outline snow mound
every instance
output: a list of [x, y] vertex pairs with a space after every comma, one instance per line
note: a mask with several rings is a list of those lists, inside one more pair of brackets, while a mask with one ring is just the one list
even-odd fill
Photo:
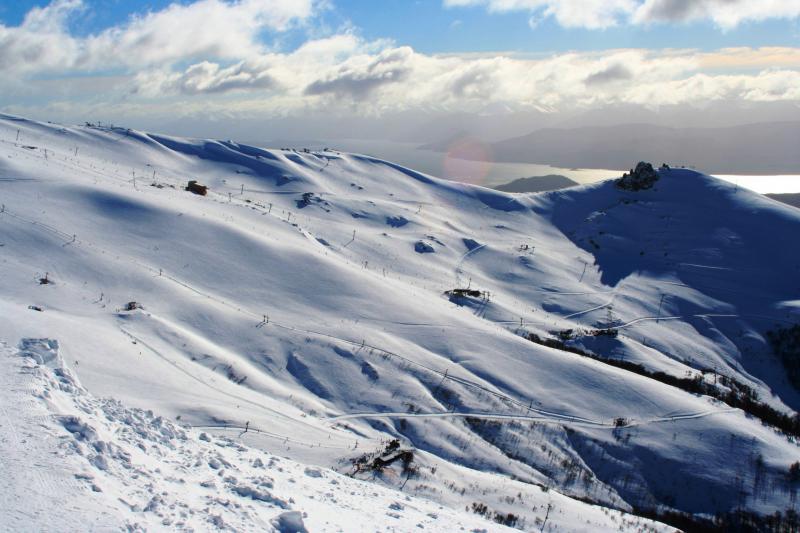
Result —
[[59, 344], [57, 340], [44, 338], [22, 338], [19, 343], [20, 356], [33, 358], [37, 363], [49, 366], [53, 368], [62, 368], [63, 362], [59, 353]]
[[308, 533], [308, 530], [304, 526], [302, 514], [298, 511], [289, 511], [280, 514], [271, 521], [271, 523], [279, 533]]

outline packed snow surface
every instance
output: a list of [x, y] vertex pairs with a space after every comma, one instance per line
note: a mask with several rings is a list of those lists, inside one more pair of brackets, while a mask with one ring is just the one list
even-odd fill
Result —
[[[294, 531], [501, 531], [508, 526], [530, 531], [670, 530], [665, 525], [628, 514], [637, 509], [673, 510], [707, 516], [739, 509], [765, 515], [793, 507], [795, 491], [785, 473], [799, 455], [795, 439], [730, 405], [585, 356], [527, 340], [563, 338], [571, 349], [640, 364], [650, 371], [715, 383], [724, 376], [749, 386], [771, 409], [793, 415], [800, 400], [764, 335], [799, 321], [800, 211], [689, 170], [661, 169], [653, 187], [632, 192], [609, 182], [545, 194], [513, 195], [438, 179], [367, 156], [329, 151], [268, 150], [225, 141], [180, 139], [109, 127], [68, 127], [0, 117], [0, 393], [0, 472], [4, 481], [0, 522], [10, 530], [159, 529]], [[183, 190], [190, 179], [210, 187], [206, 196]], [[585, 333], [612, 329], [616, 336]]]

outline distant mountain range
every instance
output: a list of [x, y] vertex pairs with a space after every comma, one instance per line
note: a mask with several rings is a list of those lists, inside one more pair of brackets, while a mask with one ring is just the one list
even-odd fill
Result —
[[495, 186], [494, 189], [505, 192], [520, 193], [542, 192], [561, 189], [577, 185], [578, 183], [562, 175], [550, 174], [551, 175], [537, 176], [517, 179], [511, 182]]
[[[678, 128], [641, 124], [571, 128], [550, 128], [540, 129], [526, 135], [489, 144], [494, 161], [505, 162], [547, 164], [564, 168], [595, 168], [626, 169], [632, 160], [647, 160], [697, 168], [709, 173], [728, 174], [789, 174], [800, 173], [800, 122], [771, 122], [716, 128]], [[422, 148], [437, 151], [446, 151], [451, 139], [422, 146]]]
[[790, 193], [788, 194], [767, 194], [768, 197], [772, 198], [788, 205], [800, 208], [800, 193]]

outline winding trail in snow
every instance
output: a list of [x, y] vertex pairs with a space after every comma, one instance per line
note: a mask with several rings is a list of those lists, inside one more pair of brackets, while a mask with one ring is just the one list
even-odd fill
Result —
[[[584, 418], [568, 414], [549, 411], [532, 407], [531, 402], [525, 402], [477, 382], [453, 375], [446, 371], [442, 371], [417, 362], [392, 351], [361, 341], [352, 340], [328, 333], [284, 324], [271, 319], [267, 325], [302, 334], [308, 334], [331, 339], [356, 347], [371, 349], [381, 355], [394, 357], [406, 364], [422, 369], [440, 377], [491, 395], [501, 401], [542, 415], [542, 419], [559, 420], [590, 425], [602, 425], [601, 421]], [[177, 284], [197, 294], [257, 320], [261, 320], [262, 315], [232, 304], [217, 296], [205, 292], [169, 274], [163, 273], [160, 277]], [[58, 235], [63, 238], [69, 234], [23, 217], [17, 217]], [[129, 256], [125, 261], [132, 263], [157, 275], [158, 270]], [[568, 316], [578, 316], [608, 306], [610, 302], [601, 305]], [[658, 317], [643, 317], [627, 323], [625, 328], [645, 320], [656, 320]], [[186, 370], [178, 368], [184, 373], [204, 384], [210, 386]], [[676, 320], [682, 317], [661, 317], [657, 320]], [[477, 247], [462, 256], [466, 257], [470, 253], [482, 248]], [[273, 412], [284, 418], [290, 418], [274, 410]], [[143, 345], [151, 349], [143, 340], [136, 338]], [[237, 397], [235, 398], [253, 404], [250, 400]], [[95, 247], [90, 243], [86, 244], [103, 252], [99, 247]], [[133, 337], [129, 332], [122, 330], [124, 334]], [[406, 415], [408, 413], [397, 413], [397, 416]], [[165, 358], [171, 365], [175, 363]], [[259, 403], [257, 407], [264, 408]]]
[[612, 305], [617, 295], [618, 294], [614, 293], [608, 302], [582, 311], [577, 312], [561, 317], [562, 319], [566, 320], [592, 312], [598, 310], [605, 308]]
[[[578, 424], [607, 426], [603, 422], [586, 418], [534, 408], [529, 402], [524, 402], [482, 384], [432, 368], [390, 351], [367, 343], [363, 339], [361, 342], [318, 331], [284, 324], [271, 320], [268, 325], [295, 332], [329, 338], [353, 346], [375, 350], [378, 354], [397, 358], [404, 363], [423, 369], [443, 378], [489, 394], [508, 404], [537, 413], [542, 416], [526, 416], [502, 414], [477, 414], [479, 416], [491, 416], [497, 418], [558, 421]], [[258, 320], [262, 319], [262, 315], [228, 302], [217, 296], [204, 292], [181, 280], [130, 257], [124, 260], [152, 272], [161, 274], [161, 278], [175, 283], [199, 295]], [[70, 234], [32, 219], [6, 211], [5, 213], [65, 239], [73, 238]], [[617, 295], [616, 291], [611, 291], [613, 295], [609, 302], [562, 317], [566, 319], [577, 317], [606, 307], [612, 304]], [[475, 247], [462, 255], [455, 269], [456, 279], [463, 274], [462, 264], [470, 255], [485, 248], [486, 244]], [[631, 321], [618, 327], [629, 327], [646, 320], [676, 320], [683, 317], [642, 317]], [[434, 413], [426, 416], [435, 416], [439, 417], [454, 416], [468, 417], [476, 414], [448, 413]], [[385, 414], [366, 414], [360, 415], [342, 415], [357, 418], [389, 416]], [[298, 225], [294, 224], [303, 235], [310, 240], [314, 240], [313, 236]], [[179, 370], [207, 386], [214, 388], [184, 369]], [[737, 315], [707, 315], [694, 315], [695, 316], [716, 317], [734, 317]], [[269, 410], [280, 417], [295, 420], [274, 410]], [[252, 401], [237, 396], [236, 399], [255, 405]], [[89, 243], [84, 244], [104, 253], [105, 251]], [[391, 416], [408, 416], [408, 413], [390, 413]], [[152, 350], [143, 340], [136, 340]], [[174, 363], [161, 355], [157, 354], [172, 364]], [[127, 335], [133, 337], [129, 332], [122, 330]], [[697, 417], [696, 413], [686, 417]], [[245, 206], [254, 208], [251, 203]], [[229, 395], [226, 391], [217, 391]], [[83, 244], [81, 240], [75, 244]], [[271, 215], [282, 220], [277, 215]], [[113, 253], [108, 256], [116, 257]], [[257, 406], [264, 409], [259, 403]]]
[[746, 318], [766, 320], [793, 325], [795, 322], [780, 318], [765, 315], [747, 314], [726, 314], [704, 313], [694, 314], [670, 316], [652, 317], [641, 317], [622, 324], [613, 326], [616, 329], [627, 328], [642, 322], [649, 321], [661, 321], [684, 320], [691, 318]]
[[469, 412], [412, 413], [396, 412], [368, 413], [353, 413], [335, 416], [324, 420], [329, 423], [335, 423], [343, 420], [373, 418], [471, 418], [491, 420], [544, 422], [582, 426], [612, 428], [626, 428], [640, 426], [649, 424], [698, 419], [710, 416], [732, 413], [739, 410], [730, 408], [729, 409], [711, 410], [652, 418], [640, 421], [631, 420], [622, 425], [617, 425], [612, 417], [610, 422], [589, 420], [576, 417], [518, 415], [503, 413]]
[[487, 244], [479, 244], [479, 245], [469, 250], [462, 255], [459, 259], [456, 265], [454, 270], [456, 287], [461, 287], [461, 277], [464, 273], [462, 266], [465, 260], [471, 255], [485, 248]]
[[[301, 334], [308, 334], [331, 339], [356, 347], [371, 349], [378, 353], [378, 356], [383, 355], [396, 358], [406, 364], [425, 370], [445, 379], [453, 381], [491, 395], [503, 401], [515, 405], [527, 407], [530, 403], [516, 399], [496, 390], [467, 379], [455, 376], [446, 371], [439, 370], [420, 363], [394, 352], [366, 342], [349, 339], [332, 334], [285, 324], [270, 319], [269, 323], [266, 325]], [[263, 315], [231, 303], [217, 296], [203, 291], [169, 274], [144, 263], [133, 257], [113, 254], [89, 242], [81, 241], [75, 243], [83, 244], [119, 261], [129, 264], [133, 264], [152, 273], [160, 278], [174, 283], [196, 294], [261, 322]], [[20, 216], [15, 217], [54, 233], [63, 238], [71, 235], [28, 218]], [[123, 331], [126, 335], [131, 336], [129, 332]], [[143, 345], [147, 346], [145, 342], [141, 341]], [[4, 214], [10, 214], [7, 210]]]

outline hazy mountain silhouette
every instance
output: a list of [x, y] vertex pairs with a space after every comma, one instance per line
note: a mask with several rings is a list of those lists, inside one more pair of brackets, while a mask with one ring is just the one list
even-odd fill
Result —
[[[545, 128], [520, 137], [512, 138], [489, 145], [495, 161], [546, 164], [566, 168], [593, 168], [626, 169], [632, 160], [647, 160], [694, 167], [710, 173], [734, 174], [758, 173], [773, 174], [794, 173], [800, 170], [800, 122], [770, 122], [717, 128], [675, 128], [644, 124], [572, 128]], [[442, 151], [446, 148], [442, 142], [425, 145], [426, 149]]]
[[766, 194], [766, 196], [779, 201], [788, 205], [800, 208], [800, 193], [784, 193], [782, 194]]
[[550, 174], [551, 175], [536, 176], [517, 179], [511, 182], [495, 186], [494, 189], [505, 192], [522, 193], [541, 192], [561, 189], [577, 185], [578, 183], [562, 175]]

